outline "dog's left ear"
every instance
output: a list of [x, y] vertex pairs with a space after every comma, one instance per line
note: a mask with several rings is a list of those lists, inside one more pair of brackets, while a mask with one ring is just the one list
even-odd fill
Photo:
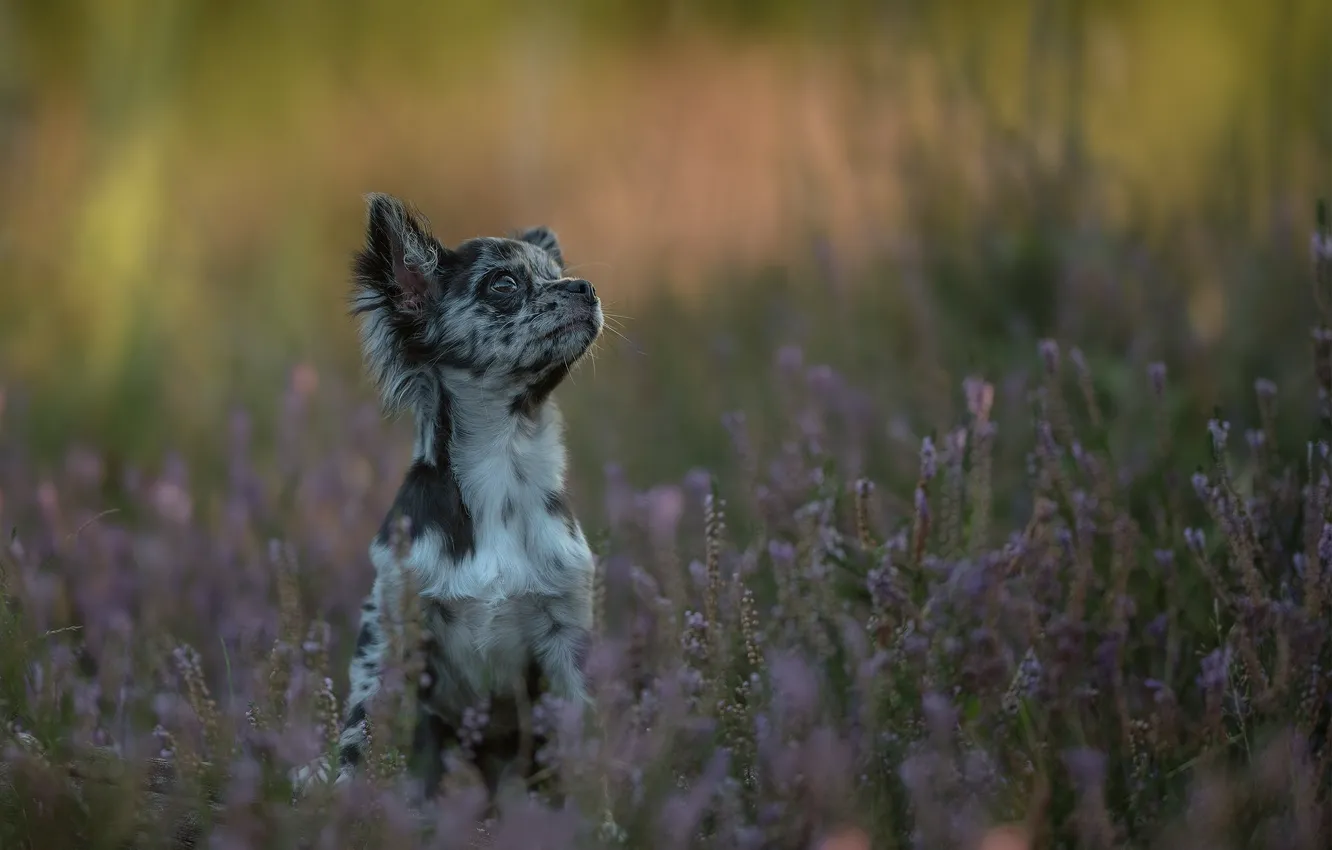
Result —
[[554, 232], [546, 226], [539, 226], [526, 229], [519, 235], [519, 239], [544, 249], [556, 262], [561, 268], [565, 267], [561, 248]]

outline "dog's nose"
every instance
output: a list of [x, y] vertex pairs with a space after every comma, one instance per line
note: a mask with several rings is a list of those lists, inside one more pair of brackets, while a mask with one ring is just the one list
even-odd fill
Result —
[[562, 288], [591, 302], [596, 301], [596, 296], [595, 289], [589, 281], [582, 279], [571, 279], [560, 282]]

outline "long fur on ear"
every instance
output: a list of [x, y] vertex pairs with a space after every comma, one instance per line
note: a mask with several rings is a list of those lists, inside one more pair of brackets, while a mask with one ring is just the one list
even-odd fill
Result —
[[561, 248], [556, 235], [551, 229], [545, 226], [537, 226], [522, 231], [518, 238], [543, 249], [551, 256], [560, 267], [564, 268], [564, 261]]
[[430, 233], [424, 217], [397, 198], [376, 192], [366, 196], [367, 210], [366, 241], [353, 262], [352, 314], [359, 316], [362, 348], [368, 371], [379, 389], [386, 410], [393, 413], [408, 406], [415, 388], [418, 368], [428, 357], [423, 338], [427, 330], [423, 306], [439, 291], [438, 277], [452, 255]]
[[380, 282], [393, 284], [398, 307], [405, 309], [417, 309], [427, 295], [431, 279], [438, 270], [443, 249], [430, 233], [424, 216], [398, 199], [385, 194], [374, 193], [367, 195], [367, 238], [365, 252], [372, 265], [364, 271]]

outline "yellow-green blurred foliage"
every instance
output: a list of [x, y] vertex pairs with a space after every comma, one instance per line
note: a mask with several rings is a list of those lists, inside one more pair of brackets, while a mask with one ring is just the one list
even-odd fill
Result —
[[[358, 361], [344, 305], [347, 259], [362, 234], [362, 192], [388, 190], [418, 202], [446, 241], [542, 221], [552, 225], [616, 312], [650, 324], [643, 298], [665, 286], [716, 297], [729, 278], [808, 259], [808, 233], [822, 233], [846, 269], [862, 268], [917, 229], [900, 153], [922, 143], [948, 162], [959, 206], [985, 193], [998, 172], [987, 150], [995, 127], [1030, 138], [1041, 158], [1075, 156], [1102, 179], [1101, 214], [1110, 222], [1148, 229], [1188, 220], [1190, 211], [1223, 198], [1259, 228], [1279, 214], [1302, 216], [1328, 181], [1332, 125], [1332, 4], [1324, 0], [1024, 0], [826, 0], [654, 0], [492, 3], [487, 0], [324, 0], [5, 0], [0, 5], [0, 381], [23, 381], [56, 433], [125, 441], [146, 420], [206, 421], [256, 385], [266, 394], [292, 362], [311, 360], [354, 376]], [[1195, 318], [1203, 332], [1219, 333], [1227, 314], [1215, 295], [1199, 292]], [[1192, 257], [1206, 280], [1206, 251]]]

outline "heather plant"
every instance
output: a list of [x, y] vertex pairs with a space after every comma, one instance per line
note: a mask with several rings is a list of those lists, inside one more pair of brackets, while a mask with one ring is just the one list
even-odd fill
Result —
[[[1045, 339], [1026, 353], [1030, 368], [1011, 378], [977, 371], [952, 389], [962, 415], [950, 428], [916, 436], [911, 481], [874, 477], [862, 422], [887, 419], [886, 405], [793, 345], [771, 353], [780, 417], [735, 410], [718, 423], [731, 442], [733, 463], [645, 488], [608, 467], [598, 555], [596, 641], [588, 663], [595, 709], [585, 718], [548, 697], [525, 718], [547, 743], [531, 756], [560, 787], [534, 779], [527, 804], [486, 822], [479, 780], [451, 758], [443, 799], [424, 807], [405, 781], [413, 681], [420, 676], [410, 592], [393, 618], [384, 688], [367, 715], [367, 768], [344, 786], [325, 773], [297, 788], [292, 776], [333, 753], [357, 608], [370, 578], [363, 552], [395, 487], [399, 436], [369, 408], [318, 399], [308, 380], [292, 382], [278, 463], [254, 461], [248, 417], [236, 414], [222, 488], [200, 493], [180, 459], [168, 458], [157, 475], [118, 470], [124, 504], [106, 508], [109, 471], [99, 454], [74, 448], [60, 469], [41, 469], [0, 419], [0, 847], [518, 847], [805, 848], [848, 826], [864, 830], [874, 847], [973, 848], [994, 823], [1020, 823], [1036, 847], [1324, 847], [1331, 833], [1327, 615], [1332, 607], [1332, 303], [1332, 232], [1321, 215], [1311, 243], [1315, 306], [1307, 401], [1254, 374], [1251, 399], [1227, 400], [1253, 416], [1215, 414], [1177, 431], [1170, 363], [1157, 361], [1109, 393], [1092, 356], [1068, 339]], [[302, 425], [314, 418], [346, 424], [326, 447], [302, 444]], [[486, 705], [468, 713], [464, 733], [485, 728]], [[1284, 422], [1308, 408], [1310, 424]]]

